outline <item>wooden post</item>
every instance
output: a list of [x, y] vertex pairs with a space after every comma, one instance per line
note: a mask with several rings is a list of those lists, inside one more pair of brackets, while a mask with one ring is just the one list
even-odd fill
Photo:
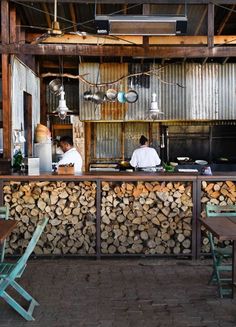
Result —
[[214, 5], [215, 4], [211, 3], [209, 4], [208, 5], [208, 47], [210, 48], [214, 47]]
[[[2, 54], [2, 98], [3, 120], [3, 158], [11, 158], [11, 113], [10, 92], [10, 88], [9, 90], [10, 83], [9, 60], [10, 56], [7, 54]], [[10, 27], [9, 22], [9, 2], [6, 0], [1, 0], [1, 38], [3, 46], [9, 44], [10, 39], [9, 38], [9, 31]]]

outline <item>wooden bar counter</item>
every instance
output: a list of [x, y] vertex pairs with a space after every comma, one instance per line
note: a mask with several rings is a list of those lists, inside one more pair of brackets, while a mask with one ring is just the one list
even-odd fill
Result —
[[204, 230], [202, 232], [197, 217], [205, 217], [204, 205], [208, 202], [212, 203], [233, 201], [235, 189], [236, 173], [218, 173], [211, 176], [201, 176], [195, 173], [187, 173], [111, 172], [94, 172], [75, 175], [42, 174], [38, 176], [30, 176], [23, 174], [0, 175], [0, 205], [9, 204], [11, 217], [19, 222], [18, 226], [11, 236], [7, 249], [7, 254], [18, 254], [26, 247], [39, 218], [46, 215], [50, 218], [45, 232], [34, 252], [38, 255], [61, 255], [94, 256], [98, 258], [104, 256], [132, 256], [136, 255], [155, 256], [186, 256], [194, 258], [202, 253], [208, 253], [209, 249]]

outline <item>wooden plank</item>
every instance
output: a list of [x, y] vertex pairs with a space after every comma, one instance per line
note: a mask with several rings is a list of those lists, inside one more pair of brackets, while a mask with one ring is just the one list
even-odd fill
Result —
[[6, 0], [2, 0], [1, 3], [1, 41], [3, 45], [9, 43], [9, 2]]
[[10, 43], [14, 43], [18, 41], [17, 39], [17, 35], [16, 20], [16, 7], [11, 7], [10, 10]]
[[236, 223], [226, 217], [212, 217], [210, 218], [200, 219], [201, 223], [213, 234], [221, 241], [228, 240], [236, 240]]
[[[66, 34], [60, 37], [49, 37], [41, 43], [45, 44], [49, 43], [54, 44], [88, 44], [94, 44], [96, 45], [105, 41], [106, 41], [106, 45], [142, 45], [144, 41], [142, 36], [125, 36], [114, 38], [108, 37], [110, 38], [89, 35], [85, 37], [78, 35], [74, 35]], [[149, 45], [207, 45], [207, 36], [149, 36]], [[221, 44], [225, 43], [236, 44], [236, 35], [221, 35], [219, 36], [214, 36], [214, 44]], [[39, 34], [29, 33], [26, 36], [26, 42], [30, 43], [41, 35]]]
[[70, 44], [62, 45], [45, 44], [35, 45], [26, 44], [22, 45], [13, 45], [6, 46], [0, 45], [0, 52], [3, 53], [19, 54], [19, 53], [35, 55], [55, 55], [95, 56], [105, 56], [118, 57], [122, 56], [137, 57], [141, 57], [145, 58], [149, 57], [164, 58], [182, 58], [186, 57], [191, 58], [218, 57], [236, 57], [236, 47], [233, 46], [208, 48], [203, 46], [196, 47], [172, 46], [154, 46], [150, 47], [132, 46], [116, 46], [118, 47], [103, 45], [104, 46]]
[[89, 165], [91, 161], [92, 144], [91, 141], [92, 137], [91, 136], [91, 127], [92, 123], [90, 122], [86, 122], [84, 126], [85, 130], [85, 145], [86, 143], [85, 152], [85, 170], [88, 171], [89, 169]]
[[[152, 4], [169, 4], [167, 5], [174, 4], [182, 4], [186, 3], [186, 0], [152, 0]], [[94, 0], [58, 0], [58, 3], [70, 3], [79, 4], [86, 3], [84, 4], [93, 3], [94, 5]], [[188, 0], [187, 3], [190, 4], [207, 4], [212, 3], [212, 0]], [[116, 3], [125, 4], [135, 4], [138, 2], [134, 0], [116, 0]], [[28, 3], [28, 2], [32, 3], [36, 3], [45, 2], [45, 0], [21, 0], [21, 3]], [[111, 4], [111, 0], [100, 0], [96, 3], [100, 4], [102, 3], [105, 4]], [[234, 4], [236, 0], [224, 0], [223, 3], [226, 4]], [[222, 4], [222, 0], [214, 0], [215, 5], [216, 4]], [[146, 3], [149, 4], [151, 0], [145, 0], [141, 2], [143, 3], [142, 4]], [[54, 0], [47, 0], [48, 3], [54, 3]]]
[[211, 2], [208, 6], [208, 47], [211, 48], [214, 46], [214, 4], [212, 3]]
[[3, 127], [4, 125], [3, 132], [3, 157], [7, 159], [7, 158], [11, 158], [11, 111], [10, 96], [10, 92], [9, 88], [10, 86], [9, 61], [9, 55], [3, 53], [2, 58], [2, 106], [3, 110], [2, 114], [3, 118]]

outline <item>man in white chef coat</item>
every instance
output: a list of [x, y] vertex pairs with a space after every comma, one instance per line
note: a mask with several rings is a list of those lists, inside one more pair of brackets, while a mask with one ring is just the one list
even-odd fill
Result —
[[58, 162], [58, 166], [60, 165], [71, 164], [69, 163], [74, 164], [74, 167], [75, 173], [80, 173], [82, 170], [82, 158], [80, 154], [73, 145], [73, 141], [71, 137], [69, 136], [62, 136], [60, 139], [60, 147], [64, 153], [62, 159]]
[[132, 166], [135, 168], [153, 168], [157, 166], [158, 165], [160, 165], [161, 161], [155, 149], [148, 146], [148, 140], [143, 134], [140, 138], [139, 143], [140, 141], [140, 147], [133, 152], [130, 164]]

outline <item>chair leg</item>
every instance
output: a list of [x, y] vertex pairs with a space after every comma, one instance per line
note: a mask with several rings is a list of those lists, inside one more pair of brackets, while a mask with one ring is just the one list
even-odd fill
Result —
[[40, 304], [27, 292], [17, 283], [14, 280], [11, 284], [12, 287], [25, 299], [30, 303], [29, 306], [28, 310], [26, 310], [17, 302], [5, 291], [2, 295], [2, 298], [14, 309], [24, 318], [29, 321], [33, 321], [34, 319], [32, 315], [34, 310], [34, 307]]

